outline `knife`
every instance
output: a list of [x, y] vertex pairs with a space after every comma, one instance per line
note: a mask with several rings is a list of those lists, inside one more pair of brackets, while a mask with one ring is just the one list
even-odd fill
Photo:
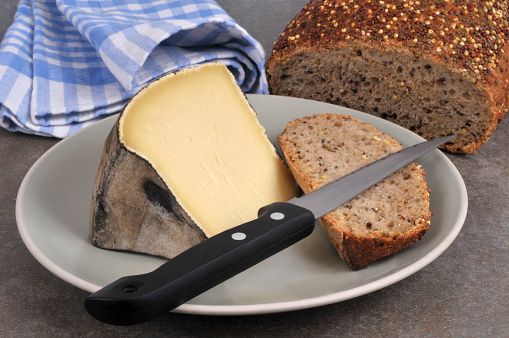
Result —
[[310, 235], [314, 229], [316, 219], [335, 209], [378, 182], [423, 155], [456, 136], [452, 135], [417, 144], [385, 157], [336, 180], [302, 197], [292, 199], [287, 202], [277, 202], [261, 208], [256, 219], [220, 233], [190, 248], [149, 273], [121, 278], [87, 297], [84, 303], [86, 310], [98, 320], [115, 325], [130, 325], [145, 322], [173, 309], [204, 292]]

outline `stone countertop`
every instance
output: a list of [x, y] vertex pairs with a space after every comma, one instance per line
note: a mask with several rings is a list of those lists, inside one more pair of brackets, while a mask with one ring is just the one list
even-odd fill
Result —
[[[446, 154], [463, 176], [469, 195], [469, 210], [462, 230], [452, 245], [436, 260], [418, 272], [395, 284], [366, 295], [331, 305], [285, 313], [249, 316], [201, 316], [169, 313], [151, 322], [129, 327], [115, 327], [98, 322], [86, 313], [82, 304], [88, 293], [63, 281], [44, 268], [30, 253], [22, 241], [17, 229], [15, 215], [16, 196], [23, 178], [34, 162], [59, 140], [9, 132], [0, 128], [0, 230], [2, 241], [0, 248], [0, 336], [275, 336], [428, 336], [432, 337], [449, 336], [509, 336], [509, 122], [506, 118], [488, 142], [480, 148], [477, 155], [462, 155]], [[307, 1], [303, 0], [224, 0], [218, 1], [238, 23], [262, 43], [268, 56], [275, 40], [284, 27]], [[0, 38], [12, 22], [18, 0], [3, 0], [0, 13]]]

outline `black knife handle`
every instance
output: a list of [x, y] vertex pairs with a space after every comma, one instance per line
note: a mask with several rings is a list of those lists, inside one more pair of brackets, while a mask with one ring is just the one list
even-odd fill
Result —
[[173, 309], [204, 292], [295, 243], [311, 234], [314, 228], [315, 220], [313, 213], [307, 209], [288, 203], [275, 203], [260, 209], [257, 219], [225, 231], [204, 241], [175, 257], [152, 272], [145, 274], [121, 278], [87, 297], [85, 301], [85, 308], [95, 318], [106, 323], [117, 325], [130, 325], [145, 322]]

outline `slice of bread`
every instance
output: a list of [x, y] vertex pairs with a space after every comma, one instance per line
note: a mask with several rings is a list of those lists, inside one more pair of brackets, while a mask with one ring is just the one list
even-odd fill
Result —
[[[419, 164], [413, 162], [362, 193], [342, 206], [320, 218], [322, 224], [332, 242], [342, 258], [352, 270], [357, 270], [379, 259], [397, 252], [420, 240], [428, 230], [432, 213], [429, 209], [429, 192], [425, 178], [425, 173]], [[278, 139], [289, 167], [302, 190], [307, 194], [340, 177], [403, 148], [397, 141], [372, 126], [350, 116], [337, 114], [320, 114], [291, 121]]]

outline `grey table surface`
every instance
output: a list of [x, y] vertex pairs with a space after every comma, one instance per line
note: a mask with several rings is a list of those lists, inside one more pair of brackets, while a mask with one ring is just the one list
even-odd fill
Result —
[[[380, 336], [411, 337], [415, 336], [446, 337], [509, 336], [509, 120], [505, 119], [489, 141], [479, 149], [479, 154], [469, 156], [446, 154], [463, 176], [469, 195], [469, 208], [464, 227], [455, 241], [439, 258], [421, 270], [398, 283], [369, 294], [335, 304], [291, 312], [250, 316], [202, 316], [169, 313], [151, 322], [129, 327], [115, 327], [96, 321], [84, 311], [83, 302], [88, 293], [61, 280], [43, 267], [29, 252], [22, 241], [16, 226], [15, 205], [18, 189], [26, 173], [38, 158], [60, 140], [9, 132], [0, 128], [0, 309], [0, 336], [278, 336]], [[237, 22], [262, 43], [268, 56], [276, 38], [307, 0], [220, 0], [219, 2]], [[0, 38], [12, 22], [18, 0], [2, 0], [0, 6]]]

